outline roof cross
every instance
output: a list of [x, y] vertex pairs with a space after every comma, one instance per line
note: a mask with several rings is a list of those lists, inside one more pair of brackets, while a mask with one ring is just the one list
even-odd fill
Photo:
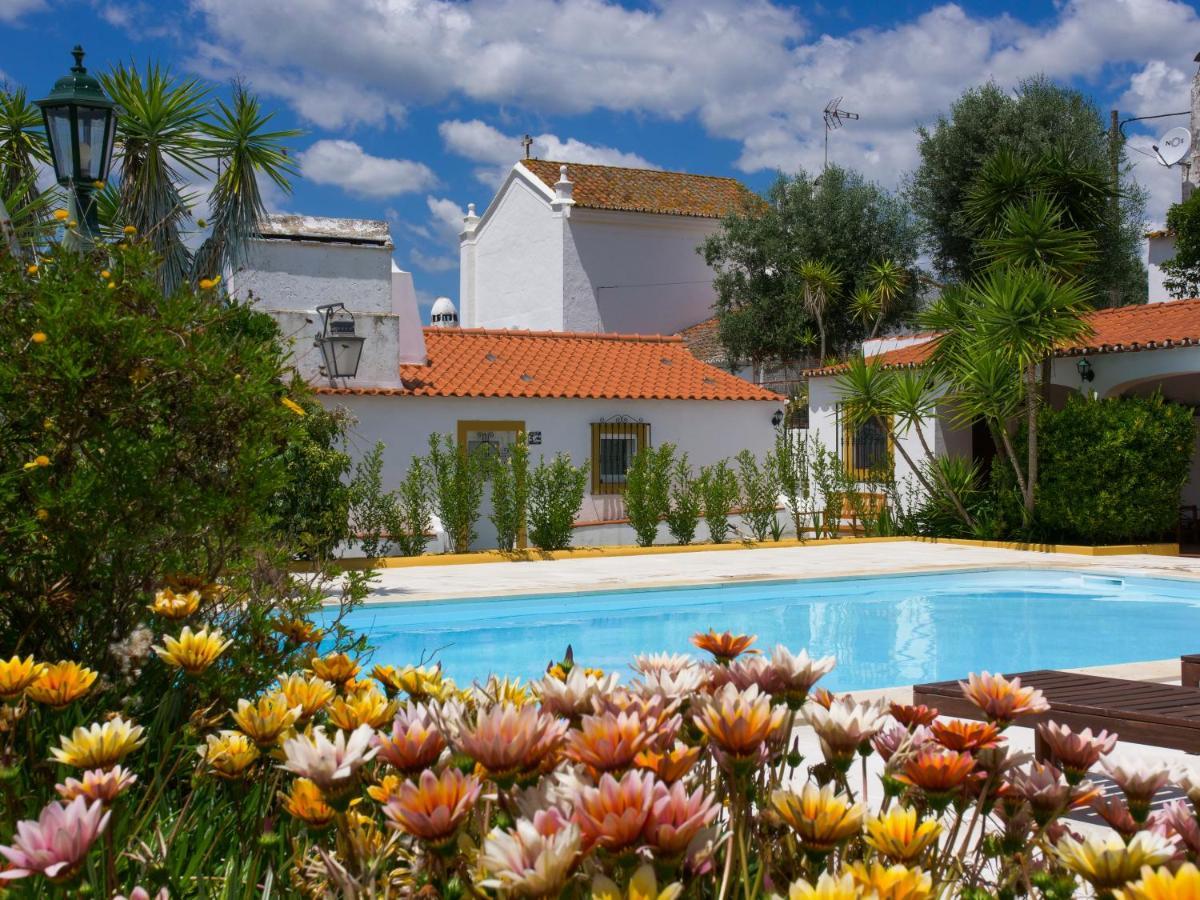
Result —
[[525, 158], [527, 159], [531, 158], [531, 148], [533, 144], [533, 139], [529, 134], [525, 134], [521, 142], [525, 151]]

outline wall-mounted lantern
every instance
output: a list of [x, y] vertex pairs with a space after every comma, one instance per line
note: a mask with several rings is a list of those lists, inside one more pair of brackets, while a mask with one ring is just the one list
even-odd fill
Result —
[[336, 384], [336, 378], [348, 379], [356, 377], [360, 362], [365, 338], [356, 334], [354, 318], [342, 303], [319, 306], [316, 311], [322, 316], [322, 332], [315, 342], [322, 352], [325, 371], [331, 382]]
[[1078, 361], [1076, 367], [1081, 380], [1084, 384], [1092, 382], [1096, 376], [1092, 365], [1085, 356]]

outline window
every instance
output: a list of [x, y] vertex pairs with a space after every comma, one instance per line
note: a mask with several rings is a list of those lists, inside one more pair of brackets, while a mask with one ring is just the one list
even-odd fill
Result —
[[890, 432], [890, 420], [873, 417], [856, 426], [843, 419], [842, 424], [842, 459], [849, 476], [860, 481], [874, 481], [892, 477], [892, 452]]
[[467, 453], [483, 452], [506, 460], [519, 434], [525, 430], [523, 421], [475, 421], [459, 420], [458, 425], [458, 438], [459, 446], [465, 448]]
[[623, 492], [626, 480], [626, 474], [636, 453], [644, 446], [649, 446], [650, 424], [621, 420], [592, 423], [592, 494], [617, 494]]

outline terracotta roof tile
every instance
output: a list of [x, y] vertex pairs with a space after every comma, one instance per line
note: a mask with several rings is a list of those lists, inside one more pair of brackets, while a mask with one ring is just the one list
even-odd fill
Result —
[[758, 204], [760, 199], [734, 178], [652, 170], [530, 159], [522, 159], [519, 163], [552, 190], [559, 179], [560, 165], [568, 165], [567, 177], [573, 184], [572, 196], [576, 206], [592, 208], [715, 218]]
[[426, 328], [424, 332], [428, 365], [402, 365], [399, 372], [405, 388], [316, 388], [317, 393], [446, 397], [465, 397], [780, 401], [779, 395], [698, 360], [687, 349], [680, 337], [503, 330]]
[[708, 319], [682, 330], [678, 333], [685, 345], [692, 354], [702, 361], [719, 366], [724, 365], [727, 359], [727, 354], [720, 338], [718, 317]]
[[[1130, 352], [1200, 345], [1200, 299], [1188, 299], [1096, 310], [1086, 316], [1092, 335], [1058, 351], [1057, 356], [1090, 355], [1119, 352]], [[888, 368], [902, 368], [920, 365], [930, 357], [937, 340], [936, 336], [928, 341], [889, 351], [871, 358]], [[811, 370], [804, 373], [810, 377], [839, 374], [846, 369], [844, 363]]]

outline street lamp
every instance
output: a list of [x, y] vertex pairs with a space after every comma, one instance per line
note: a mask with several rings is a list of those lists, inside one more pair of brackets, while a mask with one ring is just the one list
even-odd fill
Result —
[[354, 318], [342, 302], [317, 307], [317, 311], [322, 317], [322, 332], [315, 342], [322, 352], [326, 374], [335, 385], [335, 378], [354, 378], [358, 370], [365, 338], [356, 334]]
[[98, 233], [98, 222], [94, 199], [95, 190], [103, 185], [108, 176], [115, 134], [116, 104], [106, 96], [100, 83], [83, 65], [84, 50], [77, 44], [72, 53], [76, 62], [67, 75], [57, 80], [49, 96], [35, 103], [41, 109], [57, 181], [72, 194], [81, 233], [89, 239]]

